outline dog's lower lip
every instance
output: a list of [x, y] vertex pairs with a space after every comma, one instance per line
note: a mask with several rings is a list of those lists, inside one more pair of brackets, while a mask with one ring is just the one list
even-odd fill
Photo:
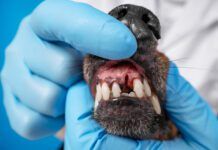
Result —
[[142, 117], [147, 117], [147, 114], [149, 117], [152, 113], [155, 116], [161, 116], [157, 114], [153, 108], [152, 103], [149, 102], [149, 100], [140, 100], [137, 98], [135, 98], [123, 96], [116, 99], [118, 100], [115, 101], [111, 100], [107, 101], [100, 101], [99, 106], [94, 112], [94, 115], [99, 115], [103, 118], [101, 119], [109, 119], [109, 118], [114, 120], [127, 121], [133, 117], [137, 117], [136, 120]]
[[136, 97], [132, 97], [126, 96], [121, 96], [117, 98], [113, 98], [110, 100], [114, 101], [123, 100], [123, 99], [136, 100], [134, 101], [140, 100]]

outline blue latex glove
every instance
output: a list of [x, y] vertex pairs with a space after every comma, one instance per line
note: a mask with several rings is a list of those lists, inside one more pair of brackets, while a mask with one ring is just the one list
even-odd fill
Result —
[[130, 139], [107, 134], [104, 129], [101, 128], [99, 124], [92, 119], [93, 99], [89, 91], [87, 84], [83, 81], [71, 87], [67, 96], [66, 109], [66, 125], [65, 146], [66, 150], [82, 149], [111, 150], [119, 150], [123, 149], [128, 150], [134, 150], [147, 149], [151, 150], [162, 149], [166, 150], [168, 149], [185, 150], [194, 149], [199, 150], [203, 149], [214, 150], [218, 150], [218, 121], [208, 104], [204, 101], [190, 84], [183, 78], [179, 74], [175, 65], [171, 63], [167, 83], [167, 93], [166, 110], [169, 116], [182, 134], [181, 138], [179, 138], [169, 141], [159, 141], [151, 140], [143, 141]]
[[74, 2], [66, 0], [46, 0], [40, 5], [27, 17], [22, 22], [16, 36], [11, 44], [7, 47], [5, 61], [2, 73], [2, 81], [4, 92], [4, 102], [11, 126], [16, 132], [25, 137], [31, 139], [39, 138], [53, 134], [61, 128], [64, 124], [64, 116], [66, 96], [67, 91], [70, 85], [82, 78], [82, 68], [81, 66], [84, 53], [90, 53], [99, 56], [111, 59], [115, 59], [126, 58], [130, 56], [135, 52], [137, 45], [135, 38], [127, 27], [112, 17], [86, 4]]

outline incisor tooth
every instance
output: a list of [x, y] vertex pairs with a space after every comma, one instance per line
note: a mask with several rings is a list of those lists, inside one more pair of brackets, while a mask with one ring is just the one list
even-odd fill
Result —
[[135, 92], [130, 92], [129, 95], [131, 97], [136, 97], [136, 96]]
[[143, 86], [142, 82], [138, 79], [134, 79], [133, 84], [133, 90], [136, 94], [137, 97], [142, 98], [144, 95]]
[[115, 82], [114, 82], [112, 86], [112, 91], [113, 97], [120, 97], [121, 90], [119, 84]]
[[148, 80], [143, 79], [145, 80], [143, 81], [145, 96], [146, 94], [149, 98], [151, 95], [151, 90], [149, 85], [147, 81]]
[[110, 90], [108, 85], [106, 85], [108, 84], [104, 82], [102, 85], [102, 91], [103, 99], [105, 100], [109, 100], [110, 94]]
[[101, 85], [99, 83], [96, 87], [96, 92], [95, 99], [96, 101], [100, 101], [102, 98], [102, 92]]
[[161, 114], [161, 109], [160, 104], [158, 100], [157, 96], [153, 95], [151, 99], [151, 101], [155, 111], [157, 114]]

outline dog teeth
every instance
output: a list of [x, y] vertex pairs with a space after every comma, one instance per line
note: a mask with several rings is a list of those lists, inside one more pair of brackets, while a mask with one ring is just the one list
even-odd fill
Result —
[[143, 86], [142, 82], [138, 79], [134, 79], [133, 84], [133, 90], [136, 94], [137, 97], [142, 98], [144, 95]]
[[143, 83], [144, 87], [144, 91], [146, 96], [150, 97], [151, 95], [151, 90], [149, 85], [147, 81], [147, 80], [144, 79]]
[[102, 91], [101, 86], [99, 83], [96, 87], [96, 91], [95, 100], [95, 104], [94, 109], [96, 110], [100, 100], [102, 99]]
[[129, 95], [131, 97], [136, 97], [136, 96], [135, 92], [130, 92]]
[[117, 101], [118, 99], [119, 98], [114, 98], [113, 101]]
[[129, 94], [127, 93], [121, 93], [121, 96], [129, 96]]
[[100, 101], [95, 101], [94, 106], [95, 104], [94, 109], [95, 110], [96, 110], [98, 106], [99, 102]]
[[108, 84], [104, 82], [102, 85], [102, 91], [103, 99], [105, 100], [109, 100], [110, 94], [110, 90]]
[[136, 97], [141, 98], [145, 96], [148, 97], [150, 97], [151, 101], [152, 104], [155, 112], [160, 115], [161, 113], [161, 107], [157, 96], [152, 94], [152, 92], [147, 80], [145, 79], [143, 80], [143, 84], [140, 79], [134, 79], [133, 82], [133, 91], [132, 91], [129, 93], [122, 93], [120, 86], [117, 82], [114, 82], [112, 85], [112, 90], [110, 90], [109, 85], [105, 82], [102, 83], [102, 85], [98, 84], [97, 84], [96, 88], [95, 103], [94, 109], [96, 110], [100, 101], [103, 99], [104, 100], [109, 100], [110, 96], [111, 95], [113, 99], [111, 100], [115, 101], [119, 99], [117, 98], [121, 96]]
[[[111, 95], [111, 98], [117, 98], [121, 96], [136, 97], [141, 98], [145, 96], [150, 97], [152, 96], [151, 88], [150, 87], [147, 80], [145, 79], [144, 79], [142, 84], [142, 81], [139, 79], [134, 79], [133, 82], [133, 91], [132, 91], [129, 93], [122, 92], [120, 86], [117, 82], [113, 82], [111, 89], [110, 89], [108, 84], [105, 82], [104, 82], [101, 84], [97, 84], [96, 89], [95, 101], [96, 103], [96, 108], [100, 100], [109, 100]], [[155, 107], [158, 113], [159, 111], [158, 106], [156, 106], [158, 101], [156, 102], [155, 103], [155, 98], [153, 98], [154, 100]]]
[[101, 85], [99, 83], [96, 87], [96, 90], [95, 101], [100, 101], [102, 98], [102, 92]]
[[161, 109], [160, 104], [158, 100], [157, 96], [153, 95], [151, 98], [151, 101], [155, 111], [157, 114], [161, 114]]
[[120, 87], [118, 83], [114, 82], [112, 86], [112, 91], [113, 97], [120, 97], [121, 91]]

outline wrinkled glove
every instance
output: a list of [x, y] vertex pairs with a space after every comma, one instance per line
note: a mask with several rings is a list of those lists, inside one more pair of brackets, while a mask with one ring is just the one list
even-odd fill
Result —
[[123, 149], [128, 150], [134, 150], [147, 149], [152, 150], [161, 149], [168, 150], [166, 149], [187, 150], [195, 149], [198, 150], [216, 150], [218, 147], [218, 120], [207, 103], [203, 100], [192, 86], [182, 77], [180, 75], [175, 65], [171, 63], [169, 70], [166, 88], [167, 86], [167, 95], [165, 108], [170, 118], [181, 132], [181, 136], [173, 140], [167, 141], [147, 140], [143, 141], [120, 137], [108, 134], [106, 132], [96, 121], [92, 119], [93, 103], [93, 99], [89, 91], [89, 88], [86, 83], [82, 81], [71, 87], [67, 96], [66, 109], [66, 123], [65, 146], [65, 150], [84, 149], [109, 150], [119, 150]]
[[136, 39], [127, 27], [112, 17], [88, 5], [81, 3], [73, 2], [69, 0], [46, 0], [40, 5], [27, 17], [22, 22], [16, 36], [13, 41], [8, 47], [6, 51], [5, 62], [2, 72], [1, 77], [4, 93], [4, 102], [11, 126], [16, 132], [25, 137], [31, 139], [35, 139], [54, 134], [64, 125], [64, 118], [66, 95], [68, 88], [82, 77], [82, 66], [83, 55], [87, 53], [110, 59], [118, 59], [130, 57], [135, 51], [137, 47]]

